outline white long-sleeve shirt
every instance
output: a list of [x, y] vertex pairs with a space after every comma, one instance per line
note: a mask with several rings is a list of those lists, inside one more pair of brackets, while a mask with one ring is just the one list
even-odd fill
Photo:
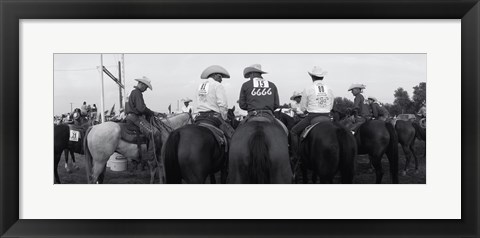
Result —
[[306, 110], [311, 113], [328, 113], [333, 109], [334, 98], [333, 91], [327, 87], [322, 81], [318, 80], [313, 82], [311, 86], [304, 89], [302, 93], [302, 98], [300, 103], [302, 110]]
[[187, 108], [185, 105], [183, 107], [182, 105], [181, 112], [188, 113], [190, 112], [191, 109], [193, 114], [193, 109], [191, 105], [190, 104]]
[[202, 81], [198, 88], [197, 93], [197, 111], [200, 112], [214, 111], [220, 113], [223, 119], [227, 119], [227, 114], [228, 106], [226, 93], [224, 88], [222, 84], [216, 81], [211, 78], [209, 78]]

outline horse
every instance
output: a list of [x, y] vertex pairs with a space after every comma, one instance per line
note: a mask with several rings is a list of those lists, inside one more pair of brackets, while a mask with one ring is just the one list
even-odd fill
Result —
[[274, 116], [278, 119], [286, 126], [289, 131], [291, 130], [294, 125], [295, 127], [296, 122], [295, 122], [294, 118], [293, 118], [285, 113], [284, 113], [280, 111], [275, 111], [274, 114]]
[[354, 171], [354, 162], [357, 151], [357, 146], [354, 136], [343, 126], [337, 122], [333, 122], [329, 119], [321, 122], [314, 126], [300, 144], [300, 154], [301, 166], [303, 174], [303, 183], [307, 183], [307, 168], [313, 170], [312, 180], [314, 184], [318, 175], [320, 178], [320, 183], [333, 183], [333, 179], [336, 173], [340, 170], [342, 183], [353, 183]]
[[[225, 148], [226, 144], [220, 145], [212, 131], [205, 126], [195, 124], [182, 127], [171, 132], [165, 144], [163, 153], [165, 162], [166, 183], [182, 184], [182, 179], [189, 184], [194, 184], [205, 183], [207, 177], [210, 176], [210, 183], [216, 183], [215, 176], [216, 172], [221, 171], [221, 183], [226, 183], [227, 171], [227, 162], [228, 148]], [[233, 112], [236, 108], [228, 109], [228, 119], [232, 125], [235, 121], [235, 117]]]
[[229, 183], [252, 184], [263, 184], [276, 183], [281, 184], [292, 183], [293, 178], [293, 174], [289, 156], [287, 135], [283, 129], [274, 123], [263, 121], [256, 121], [254, 119], [239, 126], [233, 135], [229, 151], [229, 164], [228, 171], [229, 175], [228, 180]]
[[[381, 161], [384, 154], [386, 154], [389, 161], [390, 172], [392, 183], [397, 184], [398, 182], [398, 138], [395, 129], [391, 123], [388, 123], [381, 120], [371, 120], [369, 119], [359, 127], [354, 136], [356, 140], [358, 149], [357, 150], [359, 155], [368, 154], [371, 163], [375, 169], [376, 177], [376, 183], [381, 183], [383, 176], [383, 171]], [[343, 119], [340, 123], [348, 128], [351, 123], [351, 121]]]
[[[84, 141], [84, 146], [86, 165], [87, 183], [103, 183], [106, 168], [106, 164], [111, 155], [116, 151], [129, 159], [134, 160], [138, 158], [141, 152], [135, 144], [124, 141], [121, 137], [121, 129], [119, 124], [114, 122], [105, 122], [91, 127], [87, 130]], [[153, 183], [155, 176], [158, 171], [161, 183], [163, 179], [162, 174], [163, 167], [159, 157], [162, 146], [162, 141], [166, 141], [169, 134], [173, 130], [192, 123], [193, 119], [190, 113], [182, 113], [173, 116], [161, 119], [154, 117], [151, 118], [151, 123], [161, 132], [161, 141], [155, 141], [156, 149], [157, 159], [153, 161], [148, 161], [151, 176], [150, 183]]]
[[57, 124], [59, 125], [54, 125], [54, 183], [61, 183], [60, 180], [58, 173], [58, 166], [61, 156], [62, 152], [66, 149], [67, 149], [69, 143], [70, 129], [68, 125], [66, 124]]
[[415, 160], [415, 171], [417, 174], [418, 170], [418, 160], [416, 155], [415, 154], [414, 146], [416, 135], [416, 130], [412, 122], [409, 121], [397, 120], [395, 124], [395, 129], [396, 131], [398, 136], [398, 140], [404, 152], [406, 159], [405, 167], [401, 174], [405, 176], [407, 172], [411, 157], [413, 156]]
[[[78, 169], [78, 166], [76, 166], [75, 161], [74, 152], [76, 153], [83, 154], [83, 147], [82, 149], [83, 142], [81, 141], [78, 142], [70, 141], [70, 128], [69, 124], [62, 122], [57, 123], [59, 124], [54, 124], [54, 183], [61, 183], [58, 174], [58, 164], [59, 164], [62, 152], [64, 152], [65, 162], [65, 169], [70, 173], [70, 169], [68, 166], [68, 154], [70, 154], [72, 158], [74, 169]], [[80, 117], [75, 120], [72, 123], [81, 130], [86, 130], [93, 123], [82, 117]], [[75, 108], [74, 113], [80, 113], [80, 108]]]

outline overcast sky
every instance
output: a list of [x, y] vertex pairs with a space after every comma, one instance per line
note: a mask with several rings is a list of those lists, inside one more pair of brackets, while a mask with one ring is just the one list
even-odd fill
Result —
[[[215, 64], [223, 66], [231, 75], [231, 79], [224, 79], [222, 83], [226, 89], [229, 107], [237, 104], [241, 85], [247, 80], [243, 76], [243, 68], [253, 64], [261, 64], [264, 71], [269, 72], [263, 77], [276, 84], [279, 91], [281, 104], [290, 103], [289, 99], [294, 91], [300, 91], [311, 84], [311, 79], [307, 72], [315, 66], [319, 66], [329, 73], [323, 81], [331, 87], [336, 97], [345, 97], [353, 100], [353, 96], [347, 90], [351, 83], [362, 83], [366, 85], [365, 96], [373, 96], [383, 103], [392, 103], [394, 99], [393, 94], [398, 87], [403, 87], [412, 96], [413, 92], [412, 88], [422, 82], [426, 82], [426, 54], [124, 54], [127, 96], [136, 84], [135, 78], [146, 76], [152, 80], [153, 91], [147, 90], [144, 94], [144, 98], [148, 107], [155, 111], [166, 112], [168, 105], [172, 104], [172, 111], [177, 109], [177, 100], [188, 97], [194, 100], [193, 107], [197, 106], [195, 93], [201, 81], [200, 75], [205, 68]], [[100, 65], [100, 54], [54, 54], [54, 115], [70, 112], [70, 103], [73, 103], [73, 108], [80, 107], [84, 100], [89, 104], [96, 104], [100, 112], [101, 85], [100, 74], [96, 67]], [[109, 110], [114, 105], [117, 110], [119, 106], [118, 86], [108, 76], [104, 75], [105, 110]], [[121, 58], [121, 54], [103, 54], [104, 65], [118, 78], [118, 62]]]

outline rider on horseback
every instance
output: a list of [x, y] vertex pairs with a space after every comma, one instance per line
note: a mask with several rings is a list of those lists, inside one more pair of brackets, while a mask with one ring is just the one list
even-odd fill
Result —
[[150, 123], [147, 119], [153, 116], [161, 116], [164, 114], [155, 112], [149, 109], [145, 104], [143, 97], [143, 93], [148, 88], [152, 89], [151, 81], [145, 76], [139, 79], [135, 79], [138, 83], [134, 88], [130, 94], [128, 102], [126, 102], [125, 109], [126, 118], [125, 119], [127, 123], [131, 123], [135, 125], [140, 129], [141, 133], [145, 135], [149, 140], [148, 150], [148, 154], [147, 158], [151, 158], [151, 160], [154, 160], [155, 141], [161, 141], [161, 134], [159, 130]]
[[307, 116], [294, 126], [291, 130], [291, 144], [292, 154], [295, 159], [299, 160], [299, 136], [305, 128], [311, 124], [311, 120], [316, 117], [321, 116], [329, 117], [334, 103], [334, 97], [333, 92], [323, 81], [324, 77], [326, 76], [327, 72], [322, 70], [320, 67], [315, 66], [312, 71], [313, 72], [308, 72], [311, 77], [313, 82], [310, 86], [306, 87], [302, 93], [302, 98], [300, 103], [303, 111], [304, 108], [308, 112]]
[[349, 87], [348, 91], [352, 91], [352, 94], [355, 96], [354, 103], [352, 110], [352, 124], [349, 129], [353, 132], [354, 134], [356, 129], [360, 127], [360, 125], [364, 123], [370, 115], [369, 111], [366, 107], [364, 103], [364, 98], [362, 94], [361, 94], [363, 89], [365, 89], [365, 85], [361, 84], [353, 84]]
[[370, 97], [367, 98], [371, 109], [373, 118], [376, 119], [384, 121], [386, 121], [388, 117], [388, 112], [385, 107], [381, 106], [378, 101], [375, 97], [370, 96]]
[[292, 100], [295, 102], [291, 107], [294, 113], [294, 117], [296, 123], [297, 122], [304, 118], [306, 116], [302, 108], [300, 103], [302, 98], [302, 94], [298, 92], [295, 91], [291, 97], [290, 96], [290, 100]]
[[279, 108], [279, 95], [275, 84], [267, 80], [263, 79], [262, 74], [266, 74], [268, 72], [262, 71], [260, 64], [254, 64], [244, 69], [244, 78], [251, 78], [247, 82], [243, 83], [240, 93], [239, 101], [239, 105], [241, 109], [248, 111], [248, 115], [240, 124], [247, 122], [252, 117], [261, 116], [266, 118], [272, 122], [277, 124], [286, 130], [283, 123], [274, 117], [273, 111]]
[[229, 142], [233, 134], [234, 130], [228, 123], [226, 123], [228, 107], [226, 92], [222, 84], [222, 78], [230, 78], [229, 74], [223, 67], [216, 65], [212, 65], [204, 70], [201, 75], [201, 79], [204, 79], [198, 88], [197, 99], [198, 103], [197, 110], [199, 114], [195, 119], [196, 122], [203, 121], [210, 121], [223, 131]]
[[426, 101], [424, 100], [421, 107], [416, 115], [420, 117], [419, 123], [422, 128], [426, 128]]

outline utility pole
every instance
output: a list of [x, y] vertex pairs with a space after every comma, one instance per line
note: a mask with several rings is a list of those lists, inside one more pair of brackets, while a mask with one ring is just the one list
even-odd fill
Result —
[[[124, 107], [123, 103], [122, 88], [123, 87], [119, 87], [119, 99], [120, 105], [119, 109], [122, 109]], [[122, 77], [121, 67], [121, 63], [119, 60], [118, 65], [119, 80], [121, 85], [122, 83], [122, 79], [121, 81]]]
[[72, 113], [73, 111], [73, 104], [74, 103], [70, 102], [71, 110]]
[[[126, 80], [125, 69], [125, 65], [124, 54], [123, 55], [122, 53], [121, 58], [122, 63], [121, 61], [122, 68], [121, 66], [122, 72], [120, 79], [120, 82], [124, 85], [123, 90], [123, 94], [124, 100], [122, 100], [126, 103], [127, 102], [126, 85]], [[124, 106], [123, 104], [122, 106]]]
[[104, 69], [103, 62], [103, 54], [100, 54], [100, 61], [101, 65], [100, 66], [100, 70], [101, 88], [101, 123], [105, 122], [105, 118], [104, 97], [104, 87], [103, 70]]

